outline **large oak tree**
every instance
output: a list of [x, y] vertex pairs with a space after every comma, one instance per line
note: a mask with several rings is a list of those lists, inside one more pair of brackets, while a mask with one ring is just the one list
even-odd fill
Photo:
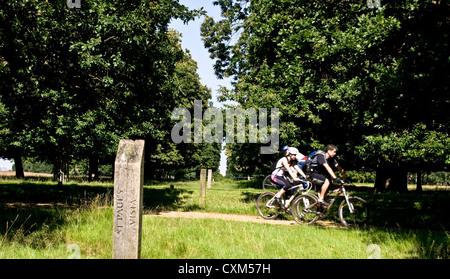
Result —
[[[448, 55], [449, 5], [444, 1], [419, 0], [415, 1], [381, 1], [381, 7], [376, 8], [364, 1], [261, 0], [257, 1], [220, 0], [214, 2], [221, 6], [225, 19], [217, 22], [208, 17], [201, 27], [205, 45], [216, 60], [215, 68], [217, 77], [229, 76], [235, 79], [233, 90], [223, 90], [222, 99], [235, 101], [244, 108], [280, 108], [280, 146], [287, 144], [299, 147], [301, 152], [307, 153], [328, 143], [336, 144], [347, 168], [354, 169], [377, 169], [379, 178], [377, 188], [384, 188], [387, 181], [395, 175], [400, 182], [391, 184], [391, 190], [406, 191], [406, 170], [417, 171], [418, 167], [424, 169], [446, 169], [450, 163], [450, 154], [447, 145], [449, 136], [449, 59]], [[268, 170], [267, 159], [258, 154], [258, 146], [231, 144], [228, 152], [237, 169], [248, 169], [248, 164], [255, 164], [250, 169], [258, 171]], [[394, 169], [394, 173], [386, 172]]]
[[[179, 35], [167, 28], [173, 18], [180, 18], [186, 22], [204, 12], [188, 9], [176, 0], [147, 1], [143, 0], [121, 0], [81, 1], [81, 9], [69, 9], [65, 1], [18, 0], [14, 1], [0, 0], [0, 115], [0, 157], [15, 158], [18, 176], [23, 176], [20, 160], [22, 156], [33, 157], [51, 162], [56, 169], [64, 169], [73, 160], [89, 159], [90, 165], [90, 175], [97, 176], [99, 164], [112, 163], [120, 138], [141, 138], [146, 140], [146, 174], [151, 175], [158, 169], [184, 167], [194, 162], [175, 145], [170, 142], [171, 112], [176, 108], [197, 99], [207, 104], [210, 94], [209, 89], [200, 84], [198, 74], [187, 75], [182, 72], [196, 73], [196, 65], [179, 44]], [[199, 147], [191, 152], [201, 152]]]

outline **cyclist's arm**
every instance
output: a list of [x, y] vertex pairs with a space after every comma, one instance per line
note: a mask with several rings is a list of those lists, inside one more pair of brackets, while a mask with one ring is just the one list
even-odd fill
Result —
[[329, 163], [327, 163], [323, 164], [323, 165], [328, 172], [334, 180], [335, 179], [337, 178], [337, 177], [334, 172], [328, 164]]
[[297, 172], [298, 173], [299, 173], [302, 178], [306, 178], [306, 176], [304, 172], [302, 171], [300, 167], [297, 166], [299, 165], [295, 165], [294, 168]]
[[335, 165], [335, 166], [342, 175], [346, 178], [348, 177], [343, 168], [338, 164]]

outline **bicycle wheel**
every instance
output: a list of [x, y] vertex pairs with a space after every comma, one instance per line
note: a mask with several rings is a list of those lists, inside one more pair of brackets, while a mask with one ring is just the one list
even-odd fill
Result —
[[271, 176], [272, 175], [267, 175], [264, 180], [262, 185], [265, 192], [269, 192], [278, 191], [279, 189], [277, 184], [272, 181]]
[[317, 201], [319, 199], [315, 195], [309, 194], [302, 194], [296, 198], [292, 204], [291, 209], [292, 215], [297, 223], [302, 224], [307, 224], [309, 225], [314, 223], [318, 220], [319, 216]]
[[274, 198], [275, 197], [275, 193], [271, 192], [265, 192], [258, 197], [257, 202], [257, 210], [261, 217], [265, 219], [273, 219], [277, 217], [279, 215], [281, 208], [280, 204], [277, 203]]
[[369, 212], [365, 200], [359, 197], [354, 197], [350, 196], [348, 199], [348, 204], [345, 198], [340, 205], [338, 211], [338, 215], [342, 224], [347, 227], [360, 227], [366, 225], [368, 221], [369, 216]]

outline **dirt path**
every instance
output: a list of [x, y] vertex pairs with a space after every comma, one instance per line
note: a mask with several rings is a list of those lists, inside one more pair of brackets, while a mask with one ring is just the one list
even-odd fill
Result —
[[[27, 177], [46, 177], [50, 178], [53, 177], [53, 174], [39, 173], [28, 172], [24, 172], [24, 176]], [[0, 171], [0, 177], [15, 177], [16, 173], [15, 171]]]
[[[291, 219], [285, 220], [281, 220], [277, 219], [273, 220], [268, 220], [264, 219], [259, 216], [246, 215], [226, 214], [219, 213], [199, 212], [191, 212], [171, 211], [166, 212], [160, 212], [156, 214], [146, 215], [144, 216], [151, 216], [171, 218], [207, 218], [228, 220], [235, 221], [247, 222], [262, 223], [278, 225], [286, 225], [290, 226], [294, 225], [298, 225], [295, 221]], [[315, 225], [330, 227], [342, 228], [334, 223], [327, 221], [319, 221]]]
[[283, 225], [293, 225], [298, 224], [293, 220], [266, 220], [258, 216], [243, 215], [227, 214], [218, 213], [198, 212], [188, 212], [172, 211], [167, 212], [160, 212], [154, 215], [146, 215], [149, 216], [154, 216], [172, 218], [207, 218], [229, 220], [246, 222], [265, 223]]

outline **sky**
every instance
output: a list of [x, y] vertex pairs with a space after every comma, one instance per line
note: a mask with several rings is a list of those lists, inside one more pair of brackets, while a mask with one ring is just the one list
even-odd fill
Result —
[[12, 170], [12, 162], [8, 160], [0, 159], [0, 171], [5, 170], [10, 170], [8, 171]]
[[[173, 20], [168, 28], [172, 28], [178, 31], [182, 34], [181, 43], [182, 48], [189, 50], [193, 59], [198, 63], [198, 73], [201, 79], [201, 83], [212, 89], [212, 99], [215, 107], [222, 107], [222, 104], [218, 103], [217, 98], [217, 90], [222, 86], [230, 87], [230, 79], [219, 79], [215, 76], [213, 67], [214, 61], [209, 56], [209, 54], [206, 48], [204, 48], [200, 33], [201, 24], [205, 18], [204, 16], [193, 21], [191, 21], [186, 25], [180, 20]], [[221, 11], [219, 6], [215, 6], [212, 4], [214, 0], [179, 0], [179, 3], [184, 5], [191, 9], [198, 9], [202, 7], [207, 12], [208, 16], [213, 17], [216, 21], [221, 18]]]
[[[181, 20], [176, 20], [172, 21], [169, 27], [174, 29], [181, 33], [182, 33], [181, 44], [182, 48], [189, 50], [193, 59], [198, 63], [198, 73], [201, 79], [201, 83], [212, 90], [212, 100], [215, 107], [223, 107], [217, 100], [217, 92], [221, 85], [230, 88], [230, 79], [219, 79], [215, 76], [213, 67], [214, 61], [209, 56], [208, 50], [204, 48], [200, 33], [200, 27], [205, 17], [201, 17], [194, 21], [190, 21], [186, 26]], [[213, 0], [179, 0], [179, 3], [184, 5], [191, 9], [198, 9], [202, 6], [209, 16], [213, 17], [216, 20], [220, 19], [221, 10], [219, 6], [213, 6]], [[225, 175], [226, 169], [226, 158], [223, 150], [222, 152], [219, 170], [221, 174]], [[13, 162], [7, 160], [0, 159], [0, 169], [11, 170]]]
[[[199, 73], [201, 83], [212, 90], [212, 101], [215, 107], [224, 107], [217, 100], [217, 92], [222, 85], [230, 89], [231, 79], [219, 79], [215, 76], [213, 67], [214, 61], [209, 57], [209, 53], [203, 44], [200, 33], [200, 27], [205, 18], [204, 16], [193, 21], [191, 21], [186, 25], [180, 20], [173, 20], [168, 27], [176, 30], [182, 34], [181, 43], [182, 48], [189, 50], [193, 59], [198, 63], [198, 75]], [[221, 17], [221, 10], [219, 6], [213, 6], [213, 0], [180, 0], [179, 3], [186, 6], [190, 9], [198, 9], [202, 7], [207, 12], [208, 16], [213, 17], [215, 21], [219, 20]], [[226, 157], [224, 151], [221, 152], [219, 171], [224, 177], [226, 173]]]

